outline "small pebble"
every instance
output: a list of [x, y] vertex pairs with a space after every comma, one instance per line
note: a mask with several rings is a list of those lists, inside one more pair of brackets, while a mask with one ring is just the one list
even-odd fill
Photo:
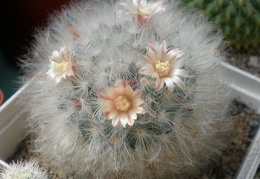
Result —
[[251, 56], [249, 57], [248, 66], [249, 66], [257, 68], [260, 68], [260, 59], [256, 56]]
[[252, 53], [244, 52], [234, 52], [227, 55], [227, 62], [236, 67], [258, 77], [260, 77], [260, 52], [250, 52]]

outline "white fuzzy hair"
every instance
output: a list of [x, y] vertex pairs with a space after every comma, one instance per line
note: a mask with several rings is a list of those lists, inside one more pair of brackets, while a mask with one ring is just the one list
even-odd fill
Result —
[[16, 163], [11, 163], [10, 165], [6, 164], [1, 161], [0, 160], [0, 164], [2, 164], [5, 166], [3, 170], [3, 171], [0, 172], [0, 178], [5, 179], [43, 179], [47, 179], [47, 172], [39, 167], [36, 162], [32, 160], [27, 162], [23, 161], [19, 161]]
[[[155, 16], [147, 27], [140, 29], [129, 14], [124, 14], [120, 5], [114, 2], [77, 2], [64, 9], [61, 13], [51, 18], [48, 27], [37, 34], [34, 45], [24, 63], [24, 68], [28, 76], [35, 76], [32, 84], [25, 96], [27, 100], [26, 106], [31, 115], [27, 122], [31, 133], [36, 133], [35, 146], [53, 165], [57, 166], [67, 174], [73, 175], [77, 178], [166, 178], [170, 176], [174, 178], [179, 178], [198, 174], [201, 168], [205, 166], [220, 153], [223, 146], [220, 139], [221, 134], [227, 125], [227, 90], [223, 82], [226, 74], [217, 66], [223, 59], [221, 34], [215, 30], [201, 14], [185, 12], [179, 8], [177, 1], [163, 1], [167, 11]], [[188, 89], [184, 92], [177, 86], [173, 93], [164, 94], [153, 87], [155, 82], [151, 79], [144, 79], [138, 72], [138, 65], [132, 65], [142, 63], [137, 47], [146, 47], [147, 43], [159, 43], [163, 40], [167, 41], [168, 45], [182, 50], [184, 54], [181, 58], [185, 63], [184, 67], [189, 73], [189, 77], [183, 80]], [[120, 126], [113, 127], [110, 120], [105, 119], [99, 107], [101, 103], [95, 95], [95, 90], [104, 89], [114, 84], [119, 79], [133, 79], [137, 81], [137, 89], [141, 90], [147, 112], [143, 115], [139, 115], [133, 127], [128, 126], [124, 128]], [[62, 80], [58, 85], [45, 75], [49, 68], [50, 63], [48, 58], [54, 50], [58, 50], [64, 46], [72, 51], [78, 68], [75, 77]], [[180, 101], [190, 107], [191, 111], [176, 101]], [[80, 104], [75, 105], [72, 101], [80, 98]], [[69, 28], [73, 28], [77, 34], [72, 34]], [[167, 91], [165, 86], [162, 91]]]

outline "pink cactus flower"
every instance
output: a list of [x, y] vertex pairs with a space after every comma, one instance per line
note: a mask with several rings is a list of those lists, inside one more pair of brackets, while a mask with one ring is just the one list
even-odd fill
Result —
[[101, 109], [103, 110], [105, 117], [112, 120], [112, 125], [115, 126], [120, 122], [123, 127], [126, 127], [126, 123], [127, 124], [132, 127], [134, 123], [137, 118], [137, 114], [143, 114], [145, 111], [143, 107], [144, 102], [140, 99], [141, 95], [141, 91], [137, 90], [135, 92], [127, 82], [126, 80], [119, 80], [115, 86], [110, 87], [106, 89], [106, 94], [102, 95], [98, 95], [102, 102]]
[[179, 77], [188, 77], [188, 73], [185, 69], [181, 69], [184, 65], [182, 60], [176, 60], [179, 58], [184, 54], [184, 52], [178, 49], [173, 49], [171, 48], [167, 49], [166, 42], [167, 41], [162, 41], [162, 42], [159, 46], [158, 44], [154, 45], [149, 43], [148, 46], [148, 50], [146, 55], [142, 57], [146, 64], [140, 69], [139, 73], [156, 79], [156, 89], [159, 90], [163, 88], [164, 84], [165, 83], [171, 93], [174, 90], [175, 84], [183, 90], [185, 90], [185, 85], [181, 78]]
[[62, 47], [59, 53], [57, 50], [53, 51], [52, 55], [49, 57], [50, 63], [51, 61], [50, 69], [46, 74], [51, 78], [55, 79], [55, 83], [59, 83], [62, 78], [66, 79], [69, 76], [74, 76], [73, 65], [73, 53], [68, 51], [69, 50], [65, 47]]
[[154, 15], [164, 12], [166, 9], [162, 4], [164, 3], [161, 1], [152, 1], [148, 3], [147, 4], [147, 0], [125, 0], [127, 1], [120, 4], [123, 6], [124, 6], [126, 11], [132, 15], [133, 19], [137, 21], [140, 26], [146, 26], [148, 25], [150, 20]]

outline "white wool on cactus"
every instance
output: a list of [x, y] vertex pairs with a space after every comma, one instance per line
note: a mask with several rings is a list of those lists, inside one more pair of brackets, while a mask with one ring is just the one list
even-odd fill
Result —
[[20, 161], [16, 163], [8, 164], [7, 164], [0, 160], [0, 165], [1, 163], [4, 167], [3, 171], [0, 172], [0, 178], [5, 179], [47, 179], [47, 172], [40, 168], [38, 166], [35, 161], [24, 162]]
[[180, 9], [176, 1], [121, 0], [117, 2], [99, 1], [87, 2], [83, 1], [72, 4], [50, 20], [49, 25], [37, 35], [32, 49], [23, 61], [26, 75], [35, 77], [30, 81], [31, 85], [24, 95], [29, 116], [27, 123], [30, 131], [35, 137], [35, 148], [53, 165], [66, 175], [81, 178], [159, 178], [168, 177], [179, 178], [197, 175], [209, 162], [220, 154], [223, 147], [221, 136], [228, 124], [227, 110], [229, 103], [227, 96], [229, 91], [223, 83], [225, 76], [224, 72], [217, 64], [223, 60], [221, 34], [208, 23], [201, 15], [196, 13], [190, 14]]

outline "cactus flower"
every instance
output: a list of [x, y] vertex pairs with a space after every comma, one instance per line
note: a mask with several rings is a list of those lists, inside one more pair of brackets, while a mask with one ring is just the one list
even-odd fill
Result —
[[175, 60], [179, 58], [184, 54], [182, 50], [176, 49], [170, 49], [172, 48], [167, 49], [166, 42], [167, 41], [162, 41], [162, 42], [159, 47], [159, 45], [148, 44], [148, 50], [147, 55], [143, 56], [142, 57], [146, 64], [140, 69], [139, 73], [142, 74], [149, 76], [153, 78], [156, 78], [156, 89], [159, 90], [163, 88], [164, 84], [165, 83], [171, 93], [174, 89], [174, 84], [181, 88], [183, 90], [185, 89], [185, 85], [181, 78], [179, 77], [188, 77], [188, 73], [186, 70], [182, 69], [183, 65], [183, 61], [181, 60], [177, 60], [179, 61]]
[[107, 95], [98, 95], [98, 96], [103, 102], [102, 106], [101, 107], [104, 112], [105, 117], [112, 120], [112, 125], [115, 126], [120, 122], [123, 127], [126, 127], [126, 124], [133, 126], [134, 122], [137, 118], [137, 114], [141, 114], [144, 113], [143, 102], [140, 98], [141, 96], [141, 91], [138, 90], [134, 91], [133, 90], [126, 80], [123, 80], [118, 82], [116, 86], [109, 87], [106, 91]]
[[67, 76], [74, 76], [73, 67], [73, 53], [69, 52], [66, 47], [62, 47], [59, 53], [57, 50], [53, 51], [52, 55], [49, 57], [50, 63], [51, 61], [50, 70], [46, 73], [49, 77], [54, 78], [56, 83], [59, 83], [62, 78], [66, 79]]
[[154, 2], [156, 1], [154, 1], [147, 3], [147, 0], [125, 0], [127, 1], [120, 4], [125, 7], [126, 11], [130, 13], [132, 15], [133, 19], [137, 21], [140, 26], [147, 26], [150, 20], [154, 15], [164, 12], [167, 9], [161, 4], [164, 2], [160, 1]]

